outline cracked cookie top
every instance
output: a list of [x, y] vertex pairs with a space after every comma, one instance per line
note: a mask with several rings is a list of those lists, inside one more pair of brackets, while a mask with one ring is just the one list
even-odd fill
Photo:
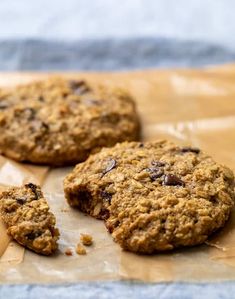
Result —
[[130, 96], [122, 90], [116, 89], [112, 89], [106, 86], [92, 84], [86, 81], [77, 79], [71, 80], [60, 77], [52, 77], [43, 81], [35, 82], [9, 89], [0, 89], [0, 152], [9, 157], [16, 160], [41, 164], [56, 165], [74, 164], [86, 159], [90, 153], [99, 151], [104, 146], [111, 146], [118, 142], [127, 140], [128, 141], [138, 139], [139, 133], [139, 123], [135, 108], [134, 102]]
[[95, 217], [105, 220], [107, 228], [115, 240], [125, 249], [136, 252], [145, 253], [151, 253], [156, 251], [169, 250], [183, 246], [189, 246], [203, 243], [209, 235], [224, 225], [234, 204], [234, 176], [230, 169], [217, 163], [210, 157], [197, 148], [193, 147], [179, 147], [168, 141], [144, 142], [126, 142], [118, 144], [112, 148], [103, 148], [100, 153], [91, 156], [83, 163], [77, 165], [72, 172], [65, 178], [64, 185], [65, 194], [69, 204]]

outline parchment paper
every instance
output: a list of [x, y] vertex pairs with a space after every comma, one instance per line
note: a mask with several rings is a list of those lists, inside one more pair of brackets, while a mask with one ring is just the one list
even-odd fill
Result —
[[[0, 222], [0, 283], [66, 283], [84, 280], [102, 280], [135, 279], [148, 282], [173, 281], [218, 281], [235, 279], [235, 215], [234, 211], [225, 228], [212, 237], [206, 244], [192, 248], [183, 249], [168, 253], [145, 256], [122, 251], [112, 240], [101, 221], [93, 219], [69, 207], [64, 199], [62, 181], [71, 168], [64, 168], [52, 169], [47, 173], [48, 169], [15, 163], [0, 156], [0, 185], [18, 185], [22, 182], [32, 180], [44, 181], [43, 188], [52, 209], [56, 216], [61, 235], [58, 253], [51, 257], [40, 256], [17, 245], [9, 240], [6, 234], [4, 225]], [[142, 71], [127, 73], [110, 73], [62, 74], [66, 76], [76, 76], [92, 80], [126, 88], [135, 97], [143, 128], [142, 135], [144, 140], [152, 140], [160, 138], [167, 138], [181, 144], [190, 144], [201, 148], [209, 153], [219, 162], [227, 165], [235, 171], [235, 65], [201, 70], [162, 70]], [[67, 257], [64, 253], [65, 249], [69, 247], [73, 250], [79, 239], [80, 233], [88, 233], [92, 235], [94, 240], [94, 245], [87, 249], [87, 255], [79, 256], [75, 254]], [[0, 85], [4, 86], [27, 82], [50, 75], [49, 74], [0, 74]]]

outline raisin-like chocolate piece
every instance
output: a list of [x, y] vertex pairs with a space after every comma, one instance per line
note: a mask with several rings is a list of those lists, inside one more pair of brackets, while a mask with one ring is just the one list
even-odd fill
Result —
[[158, 161], [152, 161], [151, 164], [152, 166], [148, 168], [147, 167], [147, 171], [150, 173], [150, 177], [152, 181], [154, 181], [159, 178], [164, 174], [164, 169], [161, 168], [165, 165], [165, 163]]
[[35, 232], [33, 231], [25, 235], [26, 238], [30, 240], [34, 240], [35, 239], [41, 235], [41, 232]]
[[161, 168], [157, 168], [151, 167], [152, 168], [147, 168], [147, 170], [149, 173], [151, 180], [154, 181], [158, 178], [160, 178], [164, 173], [164, 172]]
[[108, 162], [108, 163], [105, 169], [104, 169], [102, 173], [102, 177], [116, 167], [117, 163], [115, 159], [110, 159]]
[[168, 174], [164, 176], [163, 185], [170, 186], [185, 186], [185, 184], [180, 178], [175, 175], [169, 174]]
[[105, 191], [101, 191], [101, 196], [104, 201], [111, 203], [112, 195], [111, 193]]
[[22, 205], [27, 201], [26, 198], [22, 197], [23, 198], [16, 198], [17, 203], [21, 205]]
[[35, 196], [35, 198], [33, 199], [37, 200], [42, 197], [42, 193], [41, 192], [37, 190], [37, 186], [36, 185], [32, 183], [27, 183], [29, 184], [25, 184], [25, 187], [27, 187], [31, 189]]
[[35, 184], [31, 183], [28, 183], [24, 185], [29, 188], [34, 192], [36, 191], [37, 187]]
[[181, 147], [181, 151], [182, 153], [191, 152], [197, 154], [201, 153], [200, 152], [200, 149], [199, 148], [189, 147], [183, 147], [182, 149]]

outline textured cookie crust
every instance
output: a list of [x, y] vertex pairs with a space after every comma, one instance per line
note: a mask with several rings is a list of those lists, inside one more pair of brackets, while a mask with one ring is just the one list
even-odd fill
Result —
[[104, 86], [96, 85], [80, 80], [70, 80], [56, 77], [52, 77], [43, 81], [31, 83], [27, 85], [17, 87], [10, 90], [4, 89], [0, 89], [0, 152], [5, 155], [13, 159], [20, 161], [24, 161], [41, 164], [58, 165], [73, 164], [85, 160], [90, 153], [98, 152], [104, 146], [108, 147], [122, 141], [126, 141], [137, 140], [139, 135], [139, 124], [134, 102], [130, 96], [123, 91], [118, 89], [112, 89]]
[[45, 255], [49, 255], [56, 251], [58, 246], [57, 241], [59, 238], [59, 231], [55, 226], [56, 220], [54, 215], [49, 210], [48, 204], [41, 191], [40, 187], [31, 183], [29, 183], [21, 187], [10, 187], [0, 193], [0, 214], [8, 229], [9, 235], [19, 243], [24, 246], [38, 253]]
[[100, 153], [91, 156], [83, 163], [77, 165], [72, 172], [64, 179], [64, 191], [69, 204], [94, 217], [105, 220], [107, 228], [114, 238], [124, 249], [141, 253], [150, 253], [167, 250], [183, 246], [190, 246], [203, 243], [209, 235], [224, 225], [229, 216], [234, 203], [234, 176], [231, 170], [224, 166], [218, 164], [211, 158], [196, 148], [186, 147], [179, 147], [167, 141], [148, 142], [150, 143], [127, 142], [121, 143], [110, 149], [106, 148], [102, 149]]

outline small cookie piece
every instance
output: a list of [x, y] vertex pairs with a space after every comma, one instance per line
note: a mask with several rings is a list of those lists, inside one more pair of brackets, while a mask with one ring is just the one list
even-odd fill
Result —
[[91, 246], [93, 244], [93, 240], [91, 235], [87, 234], [81, 234], [80, 237], [80, 241], [81, 241], [83, 245], [87, 246]]
[[86, 159], [90, 153], [98, 152], [103, 146], [108, 147], [112, 146], [118, 142], [125, 141], [137, 140], [139, 136], [139, 122], [135, 107], [135, 103], [128, 93], [122, 90], [77, 79], [72, 80], [59, 77], [51, 77], [43, 81], [35, 82], [9, 89], [0, 89], [0, 152], [4, 155], [15, 160], [19, 161], [58, 166], [77, 163]]
[[85, 248], [84, 248], [79, 242], [76, 247], [76, 253], [79, 255], [86, 255], [86, 253], [87, 253]]
[[40, 187], [32, 183], [28, 183], [21, 187], [10, 187], [0, 193], [0, 214], [8, 229], [8, 234], [20, 244], [38, 253], [45, 255], [50, 255], [55, 252], [58, 247], [57, 241], [59, 238], [59, 231], [55, 226], [56, 220], [54, 215], [49, 211], [49, 207]]
[[225, 225], [234, 204], [234, 176], [231, 170], [215, 162], [212, 158], [196, 148], [190, 147], [180, 147], [166, 141], [157, 141], [144, 143], [132, 142], [126, 142], [118, 144], [112, 148], [103, 148], [100, 153], [91, 156], [83, 163], [77, 165], [72, 172], [64, 179], [64, 191], [69, 204], [98, 219], [104, 219], [108, 230], [116, 241], [126, 250], [142, 253], [152, 253], [156, 251], [164, 251], [179, 247], [201, 244], [214, 232]]

